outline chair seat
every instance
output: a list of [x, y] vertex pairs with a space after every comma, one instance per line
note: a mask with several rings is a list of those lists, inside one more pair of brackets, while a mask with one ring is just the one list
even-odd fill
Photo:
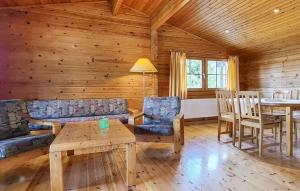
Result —
[[157, 121], [151, 120], [153, 121], [148, 121], [141, 125], [136, 125], [134, 129], [134, 133], [139, 134], [156, 135], [169, 136], [174, 134], [173, 126], [172, 122], [167, 122]]
[[0, 159], [6, 158], [20, 153], [43, 147], [48, 146], [52, 143], [55, 137], [55, 135], [51, 134], [42, 134], [40, 135], [29, 135], [12, 138], [0, 141]]
[[[241, 121], [241, 125], [242, 125], [250, 127], [259, 128], [259, 120], [255, 119], [244, 119]], [[274, 125], [282, 122], [280, 121], [282, 120], [274, 120], [266, 118], [263, 119], [263, 124], [265, 127], [263, 128], [274, 128], [271, 126], [269, 125]]]
[[[233, 114], [222, 114], [221, 116], [221, 120], [231, 122], [233, 122], [234, 118]], [[240, 119], [239, 118], [239, 115], [236, 115], [236, 120]]]

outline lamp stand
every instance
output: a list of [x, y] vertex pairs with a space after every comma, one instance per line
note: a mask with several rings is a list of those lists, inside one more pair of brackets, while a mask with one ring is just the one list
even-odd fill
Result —
[[143, 97], [147, 96], [146, 95], [146, 88], [145, 87], [146, 85], [145, 72], [143, 72]]

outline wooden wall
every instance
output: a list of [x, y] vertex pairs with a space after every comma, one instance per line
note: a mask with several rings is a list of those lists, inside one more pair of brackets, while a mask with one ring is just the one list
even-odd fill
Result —
[[[165, 24], [159, 29], [158, 34], [158, 66], [159, 71], [158, 78], [158, 92], [160, 96], [168, 96], [169, 76], [170, 50], [182, 51], [186, 53], [188, 58], [227, 58], [227, 54], [226, 49], [196, 36], [186, 32], [182, 30], [171, 25]], [[191, 91], [187, 94], [189, 98], [200, 98], [215, 97], [215, 91]]]
[[287, 40], [282, 42], [285, 46], [278, 48], [272, 48], [267, 51], [257, 55], [250, 56], [245, 58], [244, 62], [242, 62], [240, 68], [242, 68], [241, 73], [241, 78], [244, 80], [241, 82], [243, 85], [243, 89], [248, 90], [257, 90], [263, 92], [263, 96], [267, 97], [271, 97], [274, 89], [300, 89], [300, 36], [298, 36], [298, 40], [294, 39], [293, 43], [284, 44], [284, 42], [288, 42]]
[[[138, 57], [150, 57], [150, 18], [123, 7], [119, 16], [112, 16], [110, 4], [106, 1], [79, 3], [46, 5], [10, 8], [0, 8], [0, 99], [22, 98], [27, 99], [47, 99], [92, 98], [123, 97], [128, 99], [130, 106], [140, 107], [142, 99], [142, 76], [137, 74], [129, 74], [129, 70]], [[153, 85], [151, 80], [149, 86]]]

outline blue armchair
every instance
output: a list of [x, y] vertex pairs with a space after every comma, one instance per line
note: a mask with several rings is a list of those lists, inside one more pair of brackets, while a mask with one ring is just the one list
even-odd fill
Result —
[[[20, 100], [0, 100], [0, 158], [1, 172], [13, 165], [14, 166], [27, 160], [47, 153], [50, 145], [54, 139], [56, 134], [60, 131], [60, 124], [56, 122], [46, 122], [34, 120], [30, 120], [27, 110], [25, 101]], [[29, 123], [33, 124], [44, 125], [48, 125], [52, 126], [52, 132], [44, 131], [30, 131], [29, 127]]]
[[[138, 141], [147, 142], [155, 142], [174, 143], [174, 148], [176, 154], [181, 151], [181, 147], [184, 143], [184, 116], [180, 112], [180, 101], [179, 97], [145, 97], [144, 100], [143, 112], [131, 112], [128, 123], [134, 127], [134, 132]], [[139, 118], [143, 119], [141, 123], [137, 123]]]

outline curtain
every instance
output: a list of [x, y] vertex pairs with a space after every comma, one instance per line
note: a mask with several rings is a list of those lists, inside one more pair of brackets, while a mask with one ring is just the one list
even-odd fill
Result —
[[171, 51], [170, 68], [169, 90], [169, 96], [178, 96], [182, 99], [186, 99], [187, 98], [187, 94], [186, 75], [186, 54], [182, 52], [179, 52]]
[[228, 61], [228, 72], [227, 89], [231, 91], [235, 91], [239, 90], [239, 57], [237, 56], [229, 56]]

